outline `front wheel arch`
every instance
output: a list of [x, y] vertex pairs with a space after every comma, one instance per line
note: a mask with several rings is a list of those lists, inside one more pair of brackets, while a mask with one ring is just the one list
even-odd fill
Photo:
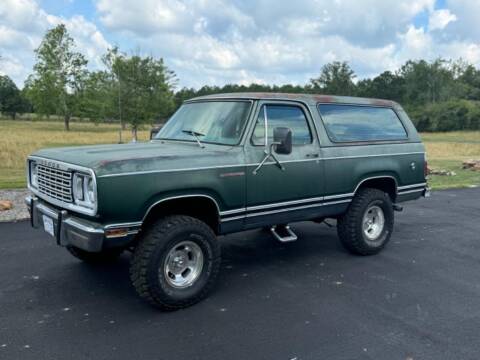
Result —
[[215, 234], [219, 234], [220, 214], [220, 210], [218, 202], [216, 199], [209, 195], [201, 194], [185, 194], [166, 197], [154, 202], [146, 211], [142, 224], [142, 228], [147, 228], [153, 223], [159, 219], [171, 215], [186, 215], [197, 219], [205, 223], [213, 230]]

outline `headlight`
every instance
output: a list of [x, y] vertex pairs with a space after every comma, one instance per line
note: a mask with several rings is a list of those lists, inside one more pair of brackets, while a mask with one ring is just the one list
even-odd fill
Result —
[[38, 174], [37, 163], [34, 161], [30, 161], [29, 164], [29, 171], [30, 185], [35, 188], [38, 188]]
[[84, 176], [78, 174], [74, 174], [73, 181], [73, 189], [74, 199], [77, 201], [84, 201]]
[[95, 203], [96, 199], [95, 198], [95, 185], [93, 179], [90, 177], [88, 177], [85, 184], [85, 189], [86, 197], [91, 203]]
[[79, 173], [75, 173], [73, 177], [73, 194], [75, 203], [81, 206], [83, 206], [91, 209], [95, 208], [96, 197], [96, 193], [95, 184], [93, 178], [89, 175]]

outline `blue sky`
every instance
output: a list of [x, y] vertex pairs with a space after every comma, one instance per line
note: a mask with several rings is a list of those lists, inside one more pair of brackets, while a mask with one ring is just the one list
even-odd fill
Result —
[[386, 70], [396, 70], [408, 59], [460, 58], [480, 66], [480, 29], [477, 18], [480, 13], [480, 1], [464, 0], [300, 0], [292, 1], [258, 0], [1, 0], [0, 5], [0, 73], [9, 74], [20, 87], [31, 72], [34, 61], [34, 51], [46, 30], [64, 22], [76, 42], [78, 50], [86, 55], [91, 69], [102, 69], [101, 56], [110, 47], [117, 44], [124, 52], [145, 54], [164, 58], [166, 63], [178, 76], [179, 86], [220, 85], [233, 82], [247, 84], [253, 82], [276, 84], [289, 83], [302, 84], [318, 74], [324, 64], [333, 60], [348, 61], [359, 78], [370, 77]]

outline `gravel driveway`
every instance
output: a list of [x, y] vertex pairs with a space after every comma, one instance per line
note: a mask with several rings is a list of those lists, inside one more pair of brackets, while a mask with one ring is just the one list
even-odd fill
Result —
[[25, 197], [28, 195], [29, 191], [26, 189], [17, 189], [13, 190], [0, 190], [0, 200], [8, 200], [13, 202], [13, 209], [5, 211], [0, 211], [0, 222], [11, 221], [16, 221], [25, 219], [29, 218], [28, 210], [24, 202]]

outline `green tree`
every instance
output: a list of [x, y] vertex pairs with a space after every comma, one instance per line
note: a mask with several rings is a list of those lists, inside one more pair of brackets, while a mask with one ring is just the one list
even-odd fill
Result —
[[28, 108], [28, 102], [24, 98], [21, 92], [13, 81], [8, 76], [4, 75], [0, 75], [0, 112], [8, 115], [15, 119], [17, 113], [25, 112]]
[[156, 59], [152, 57], [143, 57], [136, 55], [129, 57], [120, 53], [114, 49], [106, 57], [111, 62], [111, 73], [117, 83], [118, 89], [118, 107], [120, 115], [123, 120], [131, 125], [133, 138], [135, 142], [137, 138], [137, 132], [139, 125], [156, 121], [163, 120], [173, 112], [175, 106], [173, 90], [175, 83], [175, 74], [164, 65], [163, 59]]
[[476, 69], [474, 65], [468, 64], [458, 65], [457, 62], [458, 76], [457, 81], [464, 85], [463, 97], [470, 100], [480, 100], [480, 70]]
[[114, 81], [110, 74], [106, 71], [94, 71], [87, 74], [82, 82], [82, 87], [79, 93], [78, 115], [88, 118], [92, 121], [97, 122], [109, 119], [114, 119], [117, 115], [117, 109], [115, 106], [117, 98], [116, 94]]
[[317, 92], [321, 92], [325, 94], [338, 95], [355, 95], [355, 85], [353, 81], [355, 79], [356, 75], [347, 62], [342, 62], [336, 61], [331, 63], [330, 63], [323, 66], [319, 77], [311, 79], [310, 82], [312, 87], [312, 91]]
[[27, 93], [34, 106], [36, 112], [47, 115], [55, 114], [60, 115], [64, 118], [65, 128], [68, 132], [71, 117], [78, 108], [82, 83], [87, 73], [86, 68], [87, 61], [82, 54], [74, 50], [75, 46], [74, 40], [68, 33], [64, 24], [60, 24], [46, 33], [40, 45], [35, 51], [37, 61], [34, 67], [34, 73], [28, 77], [26, 84]]
[[367, 97], [379, 98], [393, 100], [399, 102], [401, 102], [404, 96], [404, 79], [400, 76], [389, 71], [386, 71], [372, 79], [366, 79], [360, 80], [357, 84], [357, 90], [356, 92], [358, 96]]
[[454, 74], [453, 70], [449, 66], [452, 64], [442, 59], [438, 59], [429, 64], [426, 60], [415, 61], [407, 61], [401, 68], [399, 74], [403, 77], [405, 86], [404, 89], [405, 93], [404, 102], [410, 104], [415, 105], [445, 101], [454, 98], [458, 96], [458, 89], [455, 83]]

